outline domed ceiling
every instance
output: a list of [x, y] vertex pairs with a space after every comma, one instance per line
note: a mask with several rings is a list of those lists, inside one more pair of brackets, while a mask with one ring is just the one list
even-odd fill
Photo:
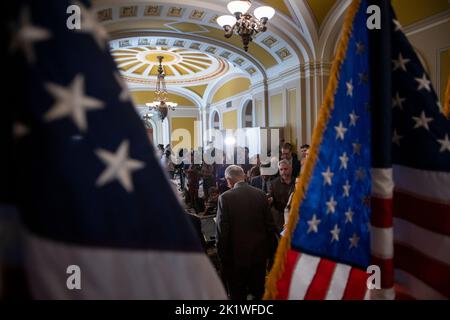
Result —
[[[132, 85], [145, 87], [156, 80], [156, 55], [163, 55], [168, 84], [180, 84], [171, 87], [189, 88], [202, 98], [207, 86], [212, 88], [214, 82], [219, 81], [232, 74], [249, 77], [253, 85], [260, 85], [268, 80], [275, 79], [284, 73], [294, 71], [317, 61], [331, 61], [334, 52], [326, 46], [339, 36], [333, 30], [339, 30], [345, 8], [352, 0], [252, 0], [253, 7], [266, 4], [276, 8], [276, 14], [269, 22], [267, 31], [256, 36], [251, 44], [248, 52], [243, 52], [241, 38], [235, 35], [226, 40], [223, 31], [216, 22], [217, 17], [228, 12], [226, 8], [229, 0], [216, 0], [212, 1], [196, 0], [175, 1], [171, 0], [93, 0], [93, 11], [111, 36], [111, 50], [125, 79]], [[435, 0], [426, 2], [422, 0], [391, 0], [402, 25], [406, 26], [439, 13], [450, 12], [449, 0]]]
[[114, 49], [111, 52], [123, 76], [128, 82], [135, 83], [155, 83], [158, 72], [158, 67], [159, 63], [157, 57], [162, 55], [163, 59], [163, 68], [166, 75], [166, 83], [171, 84], [175, 84], [186, 85], [206, 83], [225, 74], [232, 68], [226, 60], [195, 50], [185, 49], [173, 47], [149, 46], [131, 46], [126, 48]]

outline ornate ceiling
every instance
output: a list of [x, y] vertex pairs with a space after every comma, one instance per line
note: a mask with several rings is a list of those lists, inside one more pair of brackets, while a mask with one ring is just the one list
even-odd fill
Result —
[[[156, 74], [155, 55], [162, 54], [166, 56], [165, 62], [168, 84], [178, 84], [192, 94], [200, 96], [206, 91], [205, 86], [214, 86], [216, 81], [225, 75], [228, 80], [234, 77], [229, 75], [235, 73], [237, 77], [247, 76], [253, 84], [280, 76], [283, 72], [297, 68], [300, 64], [321, 61], [331, 61], [345, 10], [351, 0], [268, 0], [252, 1], [254, 7], [266, 4], [276, 8], [276, 16], [268, 22], [268, 31], [258, 35], [251, 44], [248, 54], [242, 48], [241, 39], [237, 36], [226, 39], [223, 31], [216, 22], [218, 16], [227, 13], [226, 5], [230, 0], [186, 0], [182, 1], [168, 0], [93, 0], [94, 9], [97, 13], [99, 19], [111, 35], [111, 50], [124, 76], [129, 83], [143, 86], [153, 82]], [[406, 26], [450, 9], [449, 0], [391, 0], [401, 23]]]
[[224, 59], [220, 59], [197, 51], [177, 48], [144, 46], [130, 46], [125, 48], [115, 49], [111, 51], [121, 73], [128, 82], [135, 83], [154, 83], [158, 72], [158, 56], [163, 56], [163, 67], [166, 78], [166, 83], [170, 84], [189, 85], [197, 85], [209, 81], [225, 74], [230, 70], [230, 66]]
[[[124, 38], [137, 36], [141, 37], [180, 38], [185, 41], [192, 41], [201, 43], [198, 50], [207, 50], [209, 46], [216, 48], [209, 53], [219, 55], [227, 51], [233, 56], [231, 62], [227, 56], [223, 57], [233, 64], [241, 59], [252, 62], [243, 67], [243, 70], [252, 67], [259, 71], [263, 78], [267, 70], [281, 64], [290, 66], [298, 64], [298, 50], [293, 41], [286, 36], [282, 36], [288, 29], [278, 31], [278, 27], [283, 28], [282, 24], [269, 22], [268, 31], [256, 37], [251, 45], [248, 53], [243, 51], [240, 37], [234, 36], [229, 39], [224, 38], [224, 32], [216, 22], [218, 16], [226, 13], [227, 0], [205, 1], [199, 1], [195, 0], [178, 2], [172, 0], [146, 1], [95, 0], [94, 5], [99, 19], [104, 25], [114, 39]], [[276, 1], [276, 4], [269, 3], [278, 10], [277, 20], [291, 26], [292, 31], [296, 29], [287, 6], [281, 1]], [[248, 73], [255, 73], [251, 69]]]
[[161, 37], [131, 37], [114, 40], [110, 42], [111, 52], [123, 74], [129, 82], [140, 83], [154, 82], [157, 71], [158, 62], [156, 57], [160, 55], [164, 57], [163, 62], [167, 83], [197, 85], [207, 83], [229, 72], [240, 72], [244, 71], [251, 77], [260, 74], [255, 64], [244, 56], [222, 48], [205, 43], [181, 38]]

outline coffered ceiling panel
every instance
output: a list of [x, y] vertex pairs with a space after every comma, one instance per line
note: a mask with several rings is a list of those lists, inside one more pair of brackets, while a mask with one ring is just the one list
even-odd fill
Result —
[[[94, 1], [98, 6], [96, 10], [99, 19], [114, 38], [120, 37], [120, 33], [145, 31], [146, 32], [161, 32], [176, 33], [180, 39], [182, 34], [197, 37], [205, 42], [213, 42], [217, 48], [220, 42], [224, 44], [222, 48], [228, 47], [228, 51], [239, 52], [244, 55], [246, 54], [256, 60], [266, 70], [276, 66], [285, 61], [277, 52], [281, 51], [290, 53], [282, 57], [291, 57], [296, 60], [296, 53], [283, 38], [270, 32], [275, 26], [271, 26], [271, 22], [268, 23], [268, 31], [257, 36], [251, 44], [248, 53], [243, 52], [242, 38], [234, 34], [230, 39], [224, 38], [224, 30], [215, 22], [218, 16], [227, 12], [209, 10], [189, 5], [190, 1], [184, 1], [180, 3], [134, 3], [130, 1], [125, 5], [120, 5], [121, 1]], [[289, 9], [284, 0], [278, 1], [263, 1], [258, 4], [267, 4], [272, 6], [286, 17], [290, 17]], [[269, 35], [274, 39], [269, 47], [264, 41]], [[225, 9], [227, 1], [222, 1]], [[249, 73], [254, 73], [252, 68]], [[109, 6], [104, 4], [111, 2]], [[216, 51], [224, 51], [219, 49]]]
[[254, 62], [239, 54], [207, 43], [179, 38], [141, 36], [143, 37], [136, 37], [122, 38], [110, 41], [110, 50], [118, 66], [126, 80], [131, 83], [154, 83], [158, 72], [158, 56], [164, 56], [163, 64], [167, 82], [192, 86], [205, 84], [229, 72], [238, 72], [245, 73], [250, 77], [262, 76]]

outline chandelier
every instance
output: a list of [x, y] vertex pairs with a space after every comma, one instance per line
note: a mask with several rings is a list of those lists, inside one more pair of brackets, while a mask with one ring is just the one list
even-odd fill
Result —
[[157, 58], [159, 62], [157, 81], [155, 95], [155, 101], [146, 104], [150, 111], [156, 111], [158, 114], [161, 121], [167, 117], [169, 109], [173, 111], [177, 107], [177, 103], [167, 101], [168, 97], [168, 93], [166, 87], [165, 78], [165, 74], [162, 65], [163, 56], [158, 56]]
[[227, 7], [232, 15], [223, 15], [217, 18], [217, 22], [225, 31], [225, 37], [230, 38], [234, 32], [242, 38], [244, 49], [247, 53], [249, 44], [253, 40], [253, 36], [261, 32], [265, 32], [267, 29], [266, 25], [269, 19], [273, 18], [275, 11], [271, 6], [265, 6], [259, 7], [254, 10], [254, 16], [248, 13], [247, 13], [251, 6], [251, 0], [247, 0], [245, 1], [232, 1], [228, 3]]

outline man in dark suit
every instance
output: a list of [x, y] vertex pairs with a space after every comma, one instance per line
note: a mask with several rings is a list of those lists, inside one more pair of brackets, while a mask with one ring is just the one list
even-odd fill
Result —
[[290, 161], [292, 166], [292, 176], [294, 179], [299, 176], [301, 169], [301, 164], [296, 153], [293, 152], [293, 147], [290, 143], [286, 143], [282, 146], [281, 151], [280, 160], [285, 160], [283, 159]]
[[278, 162], [276, 158], [272, 158], [271, 161], [266, 164], [261, 164], [260, 169], [260, 176], [253, 177], [250, 181], [250, 185], [256, 188], [261, 190], [266, 194], [267, 194], [271, 191], [270, 182], [275, 178], [274, 175], [278, 173], [278, 168], [277, 166]]
[[266, 195], [262, 191], [248, 185], [245, 181], [245, 174], [241, 167], [233, 165], [226, 169], [225, 174], [230, 190], [224, 193], [219, 197], [217, 215], [217, 247], [224, 280], [232, 300], [245, 300], [249, 293], [257, 299], [261, 299], [264, 292], [264, 286], [267, 263], [269, 258], [272, 254], [273, 244], [276, 232]]

